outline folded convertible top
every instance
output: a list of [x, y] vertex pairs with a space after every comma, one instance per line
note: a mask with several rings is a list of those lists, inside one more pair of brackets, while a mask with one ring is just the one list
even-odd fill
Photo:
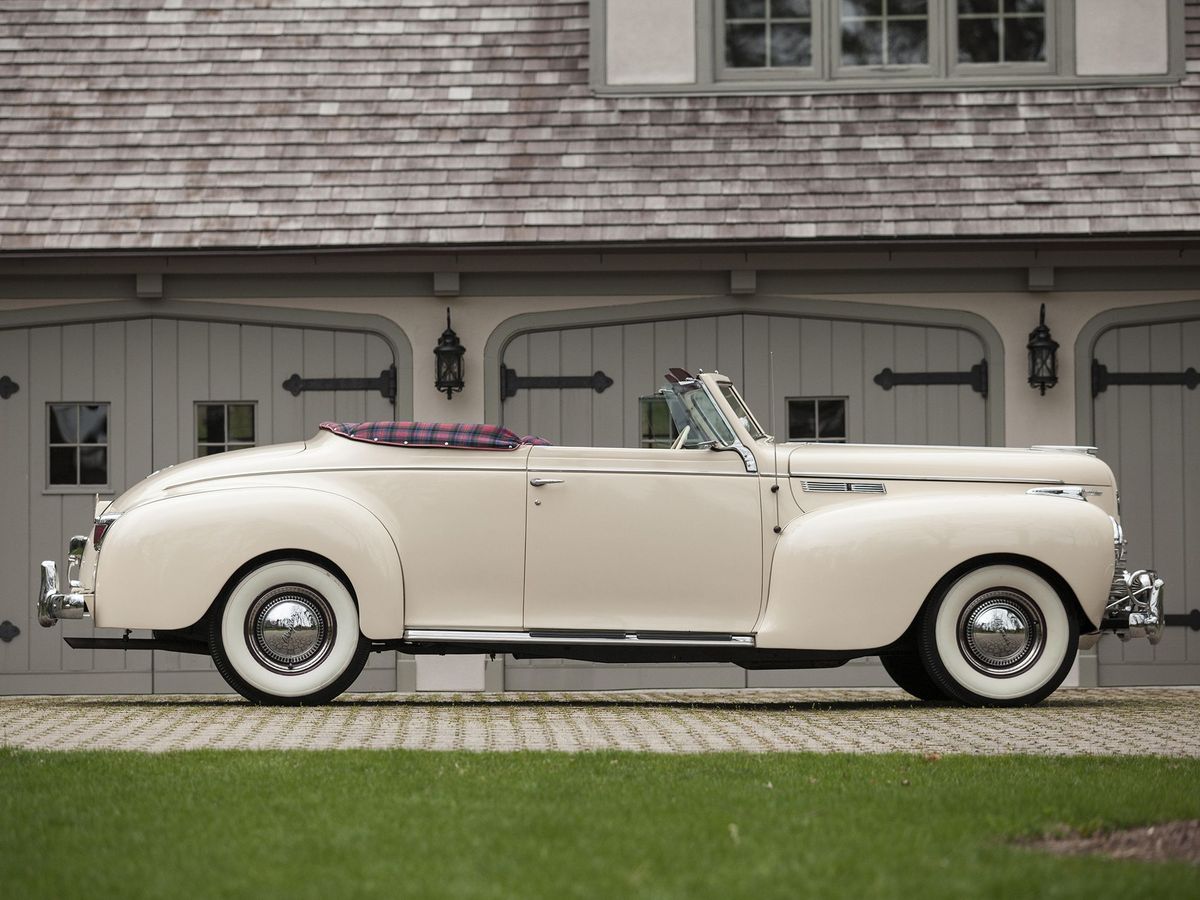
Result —
[[398, 447], [511, 450], [523, 445], [549, 445], [549, 441], [533, 436], [520, 437], [502, 426], [484, 424], [432, 423], [400, 421], [355, 423], [322, 422], [319, 428], [349, 439]]

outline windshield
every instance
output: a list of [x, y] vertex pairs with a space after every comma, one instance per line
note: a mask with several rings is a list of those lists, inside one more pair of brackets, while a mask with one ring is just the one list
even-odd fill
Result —
[[703, 387], [697, 381], [687, 381], [679, 383], [670, 383], [658, 392], [667, 402], [677, 433], [683, 437], [681, 447], [694, 448], [707, 445], [730, 446], [736, 443], [736, 436], [725, 419]]
[[719, 388], [723, 397], [733, 410], [740, 423], [746, 430], [752, 439], [756, 441], [767, 436], [761, 428], [742, 400], [732, 383], [726, 382], [719, 382]]

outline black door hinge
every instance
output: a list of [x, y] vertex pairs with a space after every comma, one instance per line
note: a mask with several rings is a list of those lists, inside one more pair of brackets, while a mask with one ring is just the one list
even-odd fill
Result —
[[968, 385], [974, 391], [986, 397], [988, 393], [988, 365], [985, 359], [965, 372], [930, 372], [896, 373], [890, 368], [885, 368], [874, 377], [873, 381], [885, 390], [889, 390], [898, 385]]
[[381, 372], [379, 376], [374, 378], [303, 378], [298, 374], [294, 374], [282, 383], [282, 387], [294, 396], [299, 396], [302, 392], [317, 391], [343, 391], [376, 390], [394, 405], [397, 392], [397, 367], [393, 365]]
[[501, 364], [501, 383], [502, 399], [508, 399], [514, 396], [522, 389], [591, 389], [598, 393], [601, 393], [615, 382], [602, 371], [597, 371], [591, 375], [579, 376], [520, 376], [512, 369]]
[[1181, 372], [1110, 372], [1107, 366], [1093, 358], [1092, 365], [1092, 393], [1094, 398], [1104, 392], [1112, 385], [1181, 385], [1193, 391], [1200, 383], [1200, 373], [1192, 366]]

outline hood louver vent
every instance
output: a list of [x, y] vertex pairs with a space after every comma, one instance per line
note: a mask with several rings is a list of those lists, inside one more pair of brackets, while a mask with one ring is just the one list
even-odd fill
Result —
[[863, 482], [840, 482], [810, 481], [804, 480], [802, 484], [803, 491], [813, 493], [831, 493], [850, 492], [882, 494], [887, 492], [883, 483]]

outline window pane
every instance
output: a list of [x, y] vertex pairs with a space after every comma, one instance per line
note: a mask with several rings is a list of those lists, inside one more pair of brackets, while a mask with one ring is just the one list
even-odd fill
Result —
[[107, 444], [107, 418], [108, 410], [106, 405], [82, 405], [80, 409], [80, 443], [101, 444]]
[[206, 446], [199, 446], [197, 449], [197, 457], [201, 457], [218, 454], [224, 452], [226, 448], [221, 445], [208, 445]]
[[1045, 20], [1040, 17], [1006, 17], [1004, 21], [1004, 56], [1006, 62], [1029, 62], [1045, 60]]
[[771, 65], [801, 67], [812, 65], [810, 31], [809, 24], [796, 24], [774, 24], [771, 29]]
[[223, 404], [197, 404], [197, 440], [201, 442], [222, 442], [226, 441], [224, 415], [225, 410]]
[[882, 15], [882, 0], [842, 0], [842, 17], [856, 17], [873, 16], [877, 17]]
[[958, 61], [969, 63], [995, 63], [1000, 61], [1000, 39], [997, 25], [998, 19], [960, 19], [958, 28], [959, 40]]
[[788, 438], [802, 440], [816, 438], [815, 401], [807, 400], [788, 400]]
[[730, 25], [726, 31], [726, 64], [732, 67], [762, 67], [766, 65], [766, 27], [757, 25]]
[[765, 0], [725, 0], [726, 18], [732, 19], [747, 18], [765, 18]]
[[992, 14], [994, 15], [999, 13], [999, 0], [958, 0], [958, 11], [960, 15], [969, 14]]
[[[50, 425], [50, 443], [76, 443], [78, 436], [77, 424], [78, 408], [76, 404], [53, 404], [49, 407]], [[71, 475], [71, 483], [74, 483], [74, 475]]]
[[822, 439], [835, 438], [844, 438], [846, 434], [845, 423], [845, 400], [823, 400], [818, 403], [819, 417], [819, 435]]
[[49, 452], [50, 480], [50, 485], [77, 485], [77, 447], [52, 447]]
[[1006, 12], [1029, 13], [1044, 13], [1045, 9], [1045, 4], [1044, 0], [1007, 0], [1006, 7]]
[[928, 60], [928, 52], [927, 25], [925, 21], [905, 20], [888, 20], [888, 43], [887, 60], [888, 64], [925, 64]]
[[889, 16], [906, 16], [910, 15], [923, 16], [927, 15], [927, 0], [888, 0], [887, 7], [887, 12]]
[[846, 65], [879, 65], [883, 63], [882, 42], [882, 22], [844, 21], [842, 25], [842, 62]]
[[771, 13], [773, 18], [807, 18], [811, 16], [811, 0], [771, 0]]
[[80, 452], [80, 484], [98, 485], [107, 484], [107, 447], [81, 447]]
[[252, 404], [231, 404], [228, 409], [228, 429], [230, 441], [247, 442], [255, 442], [255, 430], [254, 417], [255, 409]]

